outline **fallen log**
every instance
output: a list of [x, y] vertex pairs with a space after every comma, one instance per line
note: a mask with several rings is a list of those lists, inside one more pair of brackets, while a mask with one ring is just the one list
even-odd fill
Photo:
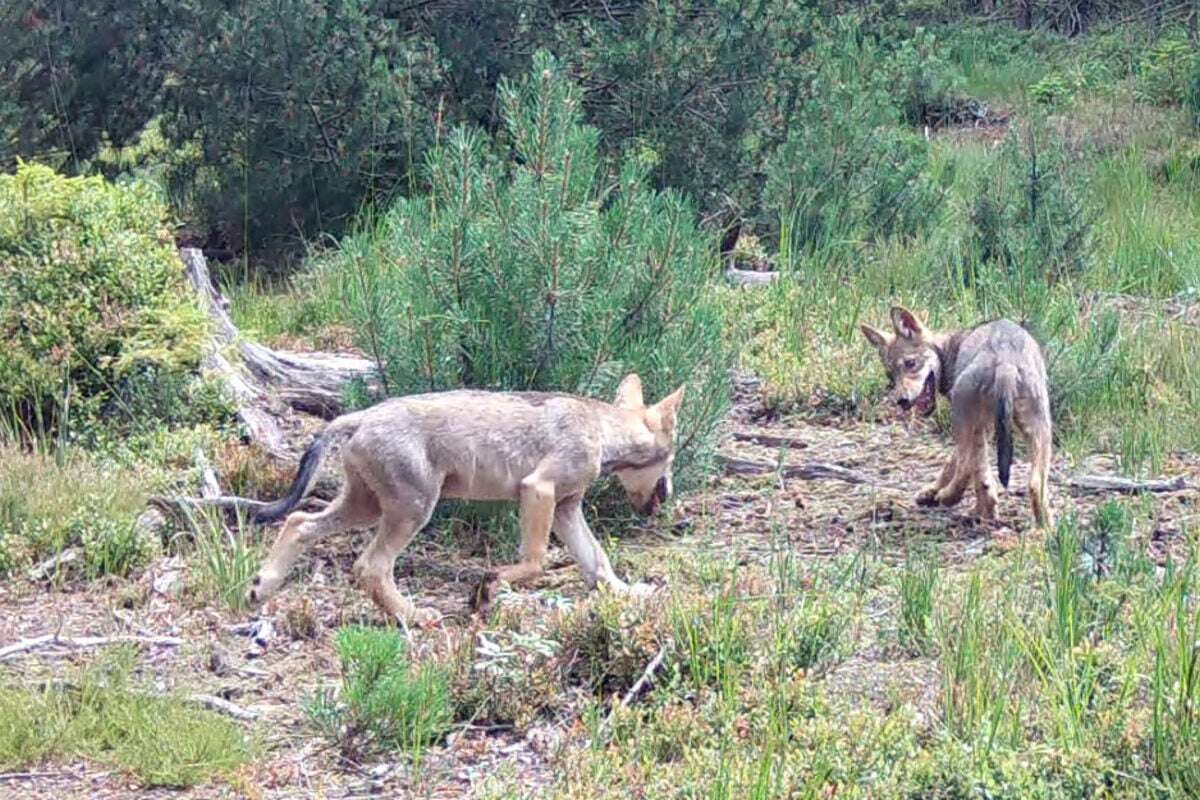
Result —
[[[228, 303], [213, 284], [205, 258], [199, 249], [184, 248], [179, 251], [187, 280], [212, 323], [214, 333], [205, 350], [203, 366], [222, 380], [238, 408], [238, 415], [247, 428], [250, 438], [274, 457], [290, 461], [296, 458], [288, 440], [296, 437], [287, 435], [302, 426], [292, 415], [296, 411], [331, 419], [341, 413], [343, 392], [353, 382], [363, 382], [370, 390], [379, 386], [379, 371], [372, 361], [357, 355], [341, 353], [301, 353], [271, 349], [242, 337], [226, 310]], [[235, 359], [226, 356], [232, 350]]]

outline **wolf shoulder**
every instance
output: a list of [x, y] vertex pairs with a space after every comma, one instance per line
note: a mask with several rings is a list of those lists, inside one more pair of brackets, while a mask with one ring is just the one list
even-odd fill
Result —
[[961, 351], [985, 350], [1000, 353], [1018, 354], [1025, 357], [1035, 356], [1040, 362], [1042, 355], [1041, 348], [1034, 336], [1022, 325], [1007, 319], [997, 319], [978, 325], [965, 336], [960, 346]]

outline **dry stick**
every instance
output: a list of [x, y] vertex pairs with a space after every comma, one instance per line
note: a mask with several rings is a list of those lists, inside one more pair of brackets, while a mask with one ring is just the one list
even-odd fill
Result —
[[1056, 478], [1056, 483], [1064, 483], [1070, 487], [1087, 492], [1101, 493], [1105, 492], [1126, 493], [1138, 493], [1142, 492], [1165, 493], [1187, 490], [1193, 488], [1182, 475], [1169, 479], [1139, 481], [1104, 475], [1082, 475], [1080, 476], [1070, 476], [1064, 481]]
[[662, 663], [670, 647], [670, 641], [661, 646], [654, 658], [648, 664], [640, 677], [624, 696], [619, 704], [615, 706], [605, 720], [603, 727], [607, 727], [611, 722], [618, 708], [624, 708], [629, 706], [635, 698], [651, 679]]
[[[784, 478], [799, 478], [805, 480], [833, 479], [858, 484], [873, 482], [867, 476], [839, 465], [820, 462], [810, 462], [806, 464], [780, 466], [775, 462], [736, 458], [724, 458], [724, 469], [727, 475], [765, 475], [777, 472]], [[1182, 476], [1166, 479], [1141, 481], [1105, 475], [1084, 475], [1064, 476], [1051, 475], [1052, 482], [1085, 492], [1102, 493], [1139, 493], [1143, 492], [1162, 493], [1184, 491], [1195, 488]]]
[[251, 721], [260, 717], [259, 713], [212, 695], [198, 693], [190, 695], [187, 699], [193, 703], [214, 712], [222, 714], [241, 721]]
[[810, 447], [808, 443], [794, 437], [780, 436], [769, 434], [737, 431], [732, 434], [734, 440], [759, 445], [764, 447], [798, 449], [803, 449]]
[[821, 462], [810, 462], [805, 464], [781, 466], [775, 462], [733, 458], [724, 458], [725, 473], [737, 475], [755, 475], [779, 473], [785, 479], [796, 478], [807, 480], [834, 479], [856, 484], [862, 484], [872, 482], [862, 474], [838, 465]]
[[61, 637], [56, 634], [49, 634], [21, 641], [0, 649], [0, 662], [14, 656], [49, 646], [64, 646], [78, 648], [85, 648], [128, 643], [176, 647], [183, 645], [183, 640], [177, 637], [128, 635], [81, 637]]

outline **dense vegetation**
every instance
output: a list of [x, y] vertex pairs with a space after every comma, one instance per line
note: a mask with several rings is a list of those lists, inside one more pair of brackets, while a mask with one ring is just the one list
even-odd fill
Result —
[[[1020, 497], [1004, 499], [1007, 531], [910, 506], [921, 446], [945, 449], [946, 418], [926, 428], [888, 425], [884, 376], [857, 330], [899, 300], [945, 328], [1003, 315], [1025, 323], [1048, 352], [1059, 473], [1098, 469], [1132, 478], [1196, 473], [1200, 407], [1200, 60], [1195, 9], [1145, 0], [667, 0], [426, 2], [281, 0], [61, 3], [23, 0], [0, 10], [0, 437], [0, 603], [22, 636], [39, 602], [74, 606], [36, 620], [182, 626], [203, 646], [152, 660], [122, 649], [60, 679], [0, 666], [0, 769], [37, 771], [46, 762], [107, 764], [146, 785], [192, 786], [218, 776], [236, 786], [318, 794], [312, 775], [361, 776], [392, 766], [414, 796], [457, 774], [461, 753], [494, 736], [521, 755], [471, 778], [476, 795], [571, 797], [1192, 797], [1200, 790], [1198, 560], [1191, 495], [1083, 498], [1056, 484], [1060, 525], [1042, 535], [1024, 528]], [[379, 365], [379, 392], [352, 386], [346, 402], [453, 387], [559, 390], [607, 398], [624, 372], [639, 371], [651, 396], [688, 384], [680, 441], [685, 501], [612, 550], [620, 574], [667, 584], [648, 603], [554, 588], [502, 594], [491, 620], [420, 634], [374, 627], [346, 578], [355, 536], [324, 543], [293, 595], [262, 612], [293, 645], [254, 652], [287, 678], [267, 721], [232, 723], [195, 708], [193, 682], [253, 678], [221, 697], [271, 693], [267, 673], [218, 644], [247, 615], [243, 593], [270, 536], [195, 503], [153, 528], [142, 518], [153, 495], [190, 494], [213, 473], [231, 494], [276, 495], [291, 469], [244, 440], [227, 396], [199, 367], [211, 330], [183, 282], [177, 244], [203, 246], [243, 334], [291, 348], [357, 349]], [[510, 515], [479, 522], [456, 507], [434, 521], [403, 576], [414, 589], [462, 587], [464, 571], [506, 559], [516, 540]], [[758, 376], [761, 403], [740, 402], [736, 422], [781, 443], [779, 464], [820, 460], [869, 476], [868, 485], [798, 484], [782, 469], [747, 479], [718, 476], [714, 455], [740, 373]], [[731, 263], [775, 272], [769, 287], [731, 287], [722, 274]], [[630, 527], [587, 509], [602, 537]]]

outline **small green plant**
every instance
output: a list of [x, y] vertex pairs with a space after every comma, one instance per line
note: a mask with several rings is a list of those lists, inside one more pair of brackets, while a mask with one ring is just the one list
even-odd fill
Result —
[[152, 534], [136, 525], [137, 519], [145, 504], [152, 476], [141, 470], [117, 465], [77, 449], [50, 447], [49, 452], [27, 451], [0, 438], [0, 574], [12, 572], [76, 546], [82, 552], [80, 562], [89, 575], [127, 574], [148, 562], [159, 550], [160, 544]]
[[1050, 104], [1068, 101], [1072, 98], [1074, 93], [1069, 83], [1061, 74], [1052, 73], [1043, 77], [1029, 87], [1029, 92], [1034, 99], [1043, 104]]
[[0, 685], [0, 771], [31, 768], [48, 760], [67, 761], [85, 758], [108, 763], [133, 774], [146, 786], [190, 787], [231, 771], [249, 760], [253, 747], [234, 722], [169, 696], [156, 696], [134, 683], [132, 676], [136, 652], [118, 648], [78, 671], [72, 680], [35, 689], [17, 685]]
[[680, 670], [696, 690], [714, 689], [728, 700], [735, 695], [739, 675], [749, 662], [751, 649], [751, 634], [732, 586], [727, 586], [712, 598], [676, 598], [671, 604], [669, 613], [676, 647], [680, 654]]
[[437, 741], [447, 732], [452, 721], [449, 673], [445, 667], [436, 663], [415, 664], [410, 660], [406, 641], [397, 630], [351, 626], [338, 629], [334, 645], [343, 669], [340, 693], [320, 692], [307, 702], [306, 711], [312, 723], [346, 752], [355, 753], [378, 748], [400, 750], [408, 753], [418, 762], [425, 748]]
[[1150, 47], [1139, 65], [1135, 92], [1138, 98], [1147, 102], [1163, 105], [1178, 105], [1187, 102], [1200, 60], [1195, 46], [1185, 31], [1172, 31]]
[[236, 528], [240, 533], [235, 535], [215, 508], [186, 512], [188, 526], [192, 532], [194, 575], [197, 582], [196, 588], [202, 596], [216, 600], [230, 608], [240, 610], [246, 607], [246, 590], [257, 571], [264, 552], [250, 536], [250, 528], [240, 514]]
[[934, 595], [938, 580], [938, 562], [935, 554], [916, 555], [909, 551], [899, 578], [900, 599], [901, 603], [899, 637], [901, 645], [915, 652], [923, 652], [931, 645], [932, 636], [931, 623], [934, 606]]
[[775, 652], [782, 666], [788, 669], [812, 669], [837, 660], [843, 636], [849, 624], [845, 610], [820, 593], [805, 592], [798, 603], [779, 618], [775, 628], [776, 643]]
[[1195, 596], [1197, 585], [1195, 564], [1190, 562], [1178, 570], [1170, 569], [1164, 579], [1163, 603], [1160, 621], [1155, 632], [1153, 671], [1151, 677], [1152, 714], [1151, 749], [1155, 769], [1166, 782], [1185, 796], [1193, 796], [1200, 791], [1200, 610], [1196, 609]]

